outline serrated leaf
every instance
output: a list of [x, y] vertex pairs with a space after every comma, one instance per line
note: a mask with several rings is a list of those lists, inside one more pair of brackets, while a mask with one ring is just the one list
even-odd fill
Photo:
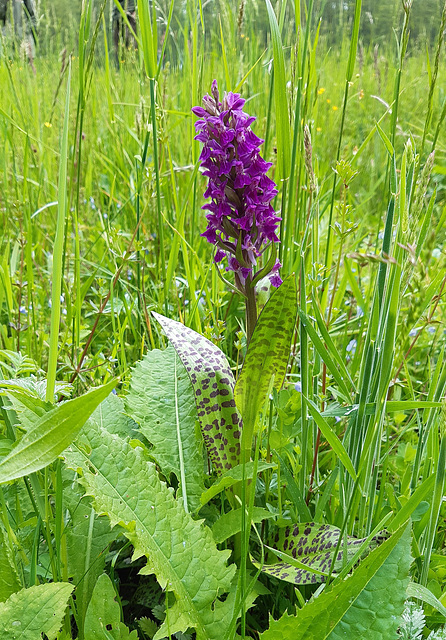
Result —
[[116, 384], [115, 380], [104, 386], [94, 389], [84, 395], [59, 405], [42, 416], [14, 447], [11, 451], [0, 463], [0, 484], [22, 477], [43, 468], [55, 460], [74, 439], [88, 418], [101, 401], [105, 399]]
[[[331, 565], [336, 573], [342, 566], [343, 562], [351, 559], [366, 539], [358, 539], [348, 535], [345, 541], [343, 540], [334, 563], [334, 553], [338, 544], [341, 531], [336, 527], [326, 524], [311, 523], [301, 523], [281, 529], [267, 542], [267, 547], [271, 548], [284, 561], [273, 564], [267, 564], [261, 567], [262, 572], [282, 580], [296, 584], [313, 584], [324, 581], [324, 576], [329, 574]], [[387, 535], [379, 534], [370, 540], [370, 546], [375, 546], [386, 539]], [[306, 565], [311, 570], [305, 570]]]
[[133, 369], [129, 392], [126, 398], [126, 410], [138, 423], [143, 434], [154, 446], [151, 454], [167, 477], [173, 472], [180, 483], [181, 493], [186, 511], [195, 511], [200, 505], [200, 497], [204, 489], [203, 471], [204, 467], [200, 444], [195, 433], [195, 425], [197, 414], [193, 389], [188, 376], [174, 348], [170, 345], [165, 351], [154, 350], [148, 353]]
[[0, 602], [3, 602], [9, 598], [9, 596], [21, 589], [21, 585], [17, 573], [13, 559], [13, 555], [9, 543], [6, 532], [1, 524], [0, 525], [0, 597]]
[[154, 318], [159, 322], [182, 362], [190, 378], [194, 391], [198, 417], [205, 444], [210, 458], [218, 475], [240, 463], [240, 454], [241, 420], [234, 401], [234, 378], [226, 358], [220, 349], [207, 339], [180, 323], [169, 319], [152, 311]]
[[101, 429], [86, 433], [89, 443], [89, 453], [73, 444], [64, 454], [68, 466], [83, 473], [82, 483], [88, 495], [93, 496], [96, 511], [109, 517], [112, 525], [121, 524], [125, 529], [125, 534], [134, 546], [134, 557], [148, 556], [148, 564], [143, 573], [154, 573], [162, 586], [174, 593], [177, 600], [169, 615], [170, 623], [180, 618], [182, 631], [192, 628], [196, 628], [197, 640], [210, 640], [207, 626], [216, 620], [217, 609], [212, 609], [212, 604], [218, 594], [228, 591], [236, 568], [225, 564], [231, 552], [217, 549], [210, 530], [201, 523], [193, 520], [184, 510], [182, 503], [174, 498], [172, 491], [159, 479], [155, 465], [146, 460], [143, 450], [139, 448], [133, 449], [129, 443]]
[[[17, 392], [32, 398], [45, 402], [46, 395], [47, 379], [38, 380], [33, 376], [26, 378], [22, 378], [3, 380], [0, 381], [0, 388], [6, 392]], [[62, 395], [65, 397], [69, 397], [73, 387], [69, 382], [59, 381], [55, 385], [55, 397]]]
[[114, 394], [109, 394], [106, 399], [102, 401], [89, 418], [89, 424], [106, 429], [109, 433], [113, 433], [124, 439], [138, 437], [138, 426], [133, 419], [126, 414], [123, 400], [118, 396]]
[[252, 336], [241, 372], [236, 384], [234, 393], [237, 406], [243, 418], [243, 445], [246, 450], [250, 450], [255, 425], [258, 415], [267, 399], [272, 384], [275, 389], [280, 390], [284, 379], [290, 354], [291, 343], [294, 331], [297, 313], [297, 294], [295, 277], [291, 274], [272, 295], [259, 316]]
[[45, 633], [49, 640], [54, 640], [61, 626], [68, 600], [74, 586], [67, 583], [55, 583], [43, 584], [25, 589], [11, 595], [6, 602], [0, 604], [0, 636], [2, 640], [41, 640], [41, 634]]
[[410, 526], [404, 526], [370, 554], [359, 566], [351, 577], [326, 590], [314, 600], [306, 604], [296, 616], [285, 615], [277, 621], [271, 620], [269, 629], [260, 636], [261, 640], [333, 640], [348, 639], [387, 640], [395, 637], [404, 605], [406, 589], [409, 581], [410, 551]]
[[159, 626], [150, 618], [143, 617], [138, 620], [138, 625], [142, 632], [149, 638], [153, 638]]
[[51, 403], [47, 403], [39, 397], [35, 397], [21, 390], [7, 390], [5, 392], [12, 406], [7, 409], [11, 411], [11, 407], [15, 413], [22, 429], [28, 431], [34, 427], [37, 419], [42, 417], [54, 407]]
[[121, 611], [119, 603], [116, 600], [116, 594], [112, 582], [106, 573], [99, 576], [94, 588], [85, 619], [84, 632], [85, 638], [89, 640], [104, 640], [105, 637], [104, 630], [108, 632], [110, 639], [117, 640], [138, 640], [138, 634], [136, 630], [130, 632], [126, 626], [121, 622]]
[[[229, 628], [234, 609], [236, 603], [237, 589], [237, 580], [234, 579], [231, 588], [224, 601], [217, 599], [214, 604], [214, 609], [213, 618], [208, 620], [206, 631], [208, 640], [221, 640], [225, 631]], [[167, 619], [156, 633], [153, 640], [163, 640], [170, 635], [179, 633], [184, 626], [184, 620], [182, 625], [181, 615], [178, 614], [178, 602], [173, 607], [169, 609], [169, 624], [167, 624]], [[245, 602], [245, 609], [248, 610], [254, 603], [258, 595], [270, 593], [261, 583], [257, 582], [248, 596]], [[237, 633], [235, 637], [238, 640], [240, 637]]]

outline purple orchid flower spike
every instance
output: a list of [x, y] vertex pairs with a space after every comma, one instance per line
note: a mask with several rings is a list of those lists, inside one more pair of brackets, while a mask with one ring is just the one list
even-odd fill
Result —
[[[191, 111], [200, 118], [195, 124], [197, 134], [195, 138], [204, 144], [199, 160], [209, 181], [204, 196], [211, 199], [204, 207], [208, 224], [203, 236], [217, 248], [214, 259], [216, 264], [227, 258], [226, 270], [235, 272], [235, 286], [247, 298], [247, 331], [249, 340], [256, 320], [254, 285], [259, 279], [268, 276], [272, 285], [278, 288], [282, 281], [279, 274], [281, 264], [276, 258], [275, 246], [279, 241], [276, 231], [280, 220], [271, 204], [277, 193], [276, 185], [266, 174], [272, 165], [261, 157], [259, 149], [263, 141], [252, 132], [251, 125], [256, 119], [243, 111], [245, 100], [238, 94], [230, 92], [225, 94], [221, 102], [216, 79], [211, 86], [211, 93], [203, 98], [203, 107], [194, 107]], [[273, 247], [273, 256], [263, 268], [258, 268], [259, 259], [271, 243]]]

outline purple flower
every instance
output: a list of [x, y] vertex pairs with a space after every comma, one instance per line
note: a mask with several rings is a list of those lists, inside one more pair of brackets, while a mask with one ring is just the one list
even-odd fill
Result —
[[206, 231], [202, 235], [217, 248], [214, 260], [218, 263], [227, 258], [226, 270], [235, 272], [236, 285], [243, 292], [257, 274], [262, 277], [268, 275], [273, 286], [278, 287], [282, 282], [278, 272], [281, 266], [279, 261], [261, 272], [256, 271], [258, 259], [270, 244], [280, 242], [276, 232], [280, 220], [270, 203], [277, 194], [276, 185], [266, 174], [272, 165], [260, 157], [259, 148], [263, 142], [250, 128], [255, 119], [243, 111], [245, 100], [238, 94], [226, 93], [220, 103], [217, 80], [213, 80], [210, 95], [203, 96], [204, 107], [195, 107], [191, 110], [200, 118], [195, 124], [197, 134], [195, 138], [204, 144], [200, 157], [203, 173], [209, 180], [204, 196], [211, 199], [204, 207], [208, 223]]

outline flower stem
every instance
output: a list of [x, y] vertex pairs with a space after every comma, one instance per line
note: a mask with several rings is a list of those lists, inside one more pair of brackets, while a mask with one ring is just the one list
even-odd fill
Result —
[[245, 302], [246, 320], [246, 333], [247, 345], [249, 345], [254, 329], [257, 319], [257, 310], [255, 294], [255, 286], [251, 286], [252, 279], [250, 275], [246, 280], [245, 290], [246, 296]]

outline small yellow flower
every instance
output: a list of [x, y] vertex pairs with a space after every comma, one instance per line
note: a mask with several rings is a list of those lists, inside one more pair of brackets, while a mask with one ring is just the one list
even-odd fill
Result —
[[327, 104], [330, 104], [332, 102], [330, 101], [332, 100], [328, 99], [326, 100]]
[[50, 128], [52, 127], [52, 124], [49, 122], [45, 122], [44, 125], [45, 127]]
[[317, 127], [316, 130], [316, 131], [320, 133], [322, 130], [322, 128], [321, 127]]
[[320, 89], [319, 87], [318, 94], [318, 95], [322, 95], [325, 91], [325, 88], [321, 87]]
[[338, 109], [338, 107], [334, 105], [333, 105], [332, 109], [333, 111], [337, 111]]
[[364, 92], [362, 88], [359, 93], [359, 100], [362, 100], [364, 97]]

